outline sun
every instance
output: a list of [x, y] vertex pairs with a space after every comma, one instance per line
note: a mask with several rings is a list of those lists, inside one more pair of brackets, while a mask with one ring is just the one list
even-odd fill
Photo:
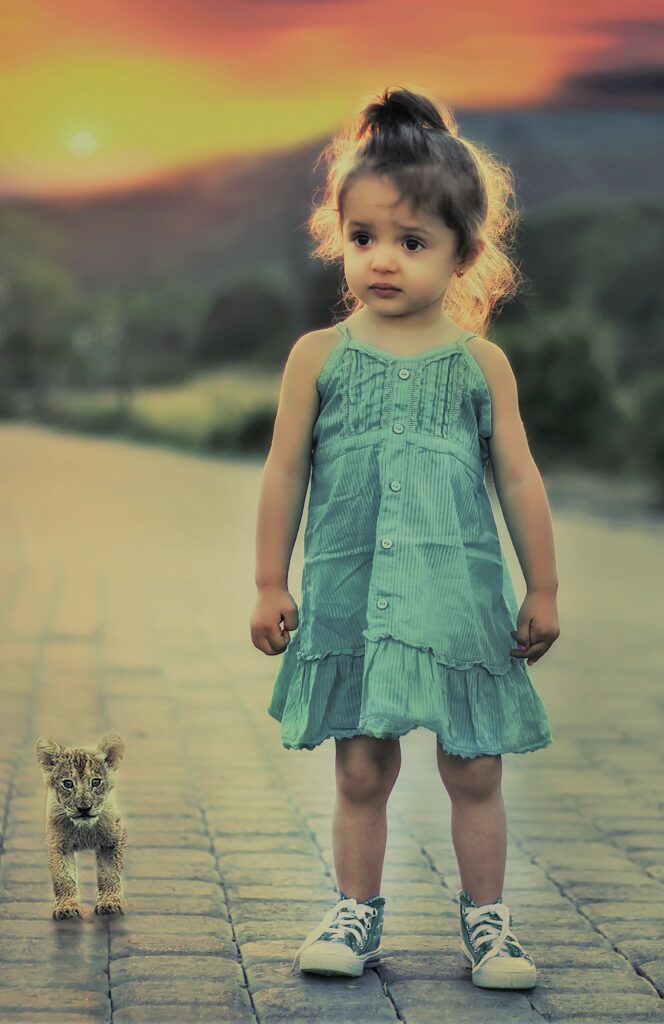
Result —
[[90, 132], [84, 131], [80, 131], [71, 136], [69, 140], [69, 148], [72, 153], [77, 156], [82, 157], [91, 155], [97, 149], [98, 145], [96, 138]]

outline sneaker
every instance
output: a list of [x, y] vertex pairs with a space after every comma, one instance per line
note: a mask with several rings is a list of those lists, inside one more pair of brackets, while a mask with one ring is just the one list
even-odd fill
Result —
[[299, 956], [299, 970], [329, 975], [361, 976], [366, 965], [379, 962], [384, 954], [379, 942], [382, 934], [385, 897], [375, 896], [363, 903], [341, 893], [337, 903], [324, 916], [320, 923], [306, 938], [296, 954], [291, 973], [297, 973], [296, 966]]
[[472, 968], [472, 981], [476, 986], [487, 988], [521, 989], [534, 987], [536, 983], [536, 968], [532, 958], [528, 955], [512, 933], [512, 915], [501, 897], [494, 903], [478, 906], [464, 890], [458, 890], [458, 895], [462, 942], [461, 947]]

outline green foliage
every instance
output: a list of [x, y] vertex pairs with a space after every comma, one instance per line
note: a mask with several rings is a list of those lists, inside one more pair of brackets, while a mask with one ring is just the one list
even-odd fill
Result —
[[306, 300], [308, 325], [305, 330], [319, 329], [328, 327], [345, 314], [341, 302], [341, 288], [343, 277], [343, 269], [336, 265], [328, 265], [316, 264], [308, 276]]
[[147, 441], [161, 442], [185, 449], [209, 451], [265, 452], [269, 447], [280, 386], [279, 374], [249, 368], [236, 367], [192, 377], [178, 384], [146, 387], [120, 398], [115, 390], [89, 390], [57, 389], [51, 395], [42, 419], [71, 428], [100, 433], [116, 430], [122, 435]]
[[631, 389], [630, 400], [633, 411], [633, 416], [630, 434], [630, 441], [638, 468], [652, 479], [656, 487], [660, 504], [664, 507], [664, 372], [660, 371], [648, 377], [641, 377]]
[[528, 280], [528, 287], [521, 301], [534, 312], [543, 310], [549, 312], [582, 306], [595, 310], [615, 328], [620, 345], [617, 354], [621, 361], [621, 377], [627, 380], [641, 372], [648, 372], [657, 367], [664, 369], [664, 291], [661, 287], [661, 256], [664, 233], [664, 203], [641, 200], [626, 204], [603, 205], [584, 203], [562, 204], [525, 217], [520, 228], [520, 258]]
[[[266, 453], [270, 442], [283, 363], [298, 334], [325, 326], [342, 316], [340, 266], [303, 259], [308, 237], [301, 233], [302, 253], [292, 253], [293, 239], [284, 240], [284, 259], [262, 264], [242, 259], [211, 296], [208, 286], [178, 275], [149, 286], [91, 292], [63, 268], [61, 236], [41, 224], [35, 215], [0, 209], [0, 417], [43, 409], [43, 415], [83, 430], [114, 431], [211, 450]], [[491, 334], [510, 359], [518, 384], [521, 413], [535, 459], [617, 470], [639, 469], [655, 480], [664, 481], [664, 293], [660, 280], [664, 204], [644, 200], [625, 203], [561, 202], [522, 218], [518, 259], [527, 283], [522, 293], [502, 309]], [[31, 404], [29, 391], [42, 397]]]
[[570, 461], [577, 464], [616, 465], [625, 460], [626, 449], [623, 413], [615, 398], [617, 337], [612, 326], [591, 310], [581, 307], [557, 312], [542, 312], [504, 332], [497, 332], [497, 342], [507, 355], [517, 381], [520, 410], [534, 457], [545, 461]]
[[215, 296], [199, 327], [194, 344], [193, 356], [198, 365], [215, 366], [238, 360], [248, 362], [256, 360], [265, 364], [281, 361], [295, 339], [291, 335], [291, 303], [273, 286], [251, 278], [238, 282]]

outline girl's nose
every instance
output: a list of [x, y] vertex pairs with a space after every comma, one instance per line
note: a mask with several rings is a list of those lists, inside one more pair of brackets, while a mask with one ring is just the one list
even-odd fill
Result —
[[371, 264], [373, 270], [379, 273], [388, 270], [392, 270], [396, 269], [396, 263], [394, 257], [387, 252], [376, 249], [374, 252]]

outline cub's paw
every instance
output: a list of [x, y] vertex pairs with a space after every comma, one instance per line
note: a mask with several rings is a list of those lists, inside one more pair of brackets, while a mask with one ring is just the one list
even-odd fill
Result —
[[103, 915], [119, 913], [124, 914], [126, 909], [126, 901], [121, 895], [113, 894], [99, 897], [94, 909], [95, 914]]
[[61, 901], [56, 904], [52, 914], [53, 919], [58, 920], [77, 917], [83, 918], [83, 913], [82, 908], [78, 902], [70, 899]]

